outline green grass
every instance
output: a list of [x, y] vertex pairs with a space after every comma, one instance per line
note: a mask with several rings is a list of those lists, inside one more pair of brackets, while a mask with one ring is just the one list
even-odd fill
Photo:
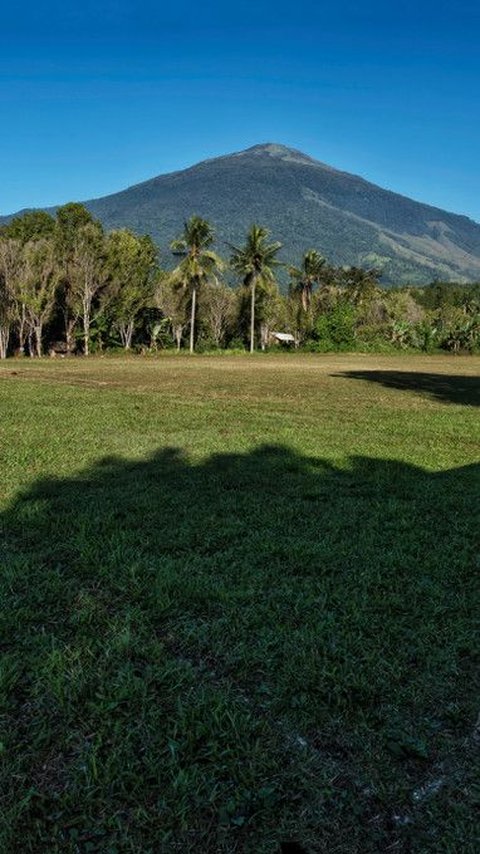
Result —
[[1, 564], [0, 851], [5, 852], [252, 852], [453, 852], [478, 852], [479, 745], [474, 732], [479, 710], [479, 618], [478, 545], [480, 500], [478, 357], [280, 356], [8, 362], [0, 366]]

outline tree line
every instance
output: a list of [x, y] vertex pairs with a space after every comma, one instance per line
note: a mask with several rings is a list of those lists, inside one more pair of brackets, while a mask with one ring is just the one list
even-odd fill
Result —
[[[82, 204], [70, 203], [59, 208], [54, 217], [43, 211], [28, 212], [0, 228], [0, 359], [8, 355], [83, 354], [115, 347], [146, 350], [170, 347], [206, 350], [229, 348], [266, 349], [277, 341], [278, 332], [293, 346], [319, 351], [365, 348], [411, 347], [426, 351], [441, 348], [456, 352], [480, 349], [480, 286], [435, 282], [426, 287], [381, 288], [379, 271], [333, 266], [314, 248], [305, 253], [298, 266], [289, 266], [279, 261], [280, 242], [271, 240], [268, 230], [259, 224], [252, 225], [240, 246], [227, 245], [224, 258], [213, 250], [215, 235], [208, 221], [193, 215], [184, 225], [182, 233], [171, 244], [173, 270], [161, 266], [157, 249], [150, 236], [139, 236], [127, 229], [106, 231]], [[281, 295], [277, 278], [281, 269], [289, 275], [289, 287], [287, 295]]]

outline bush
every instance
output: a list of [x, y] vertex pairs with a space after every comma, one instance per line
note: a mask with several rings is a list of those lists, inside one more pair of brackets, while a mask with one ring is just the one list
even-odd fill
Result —
[[321, 352], [324, 352], [353, 349], [355, 345], [355, 310], [353, 306], [344, 300], [338, 302], [332, 310], [327, 314], [321, 315], [317, 320], [315, 327], [313, 338], [313, 345], [311, 349]]

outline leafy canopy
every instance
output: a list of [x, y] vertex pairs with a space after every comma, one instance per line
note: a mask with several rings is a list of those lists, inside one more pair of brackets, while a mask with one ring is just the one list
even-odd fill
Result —
[[274, 281], [274, 268], [281, 265], [276, 256], [282, 247], [281, 243], [277, 241], [268, 243], [269, 229], [254, 223], [248, 233], [244, 246], [239, 248], [231, 245], [232, 253], [230, 262], [232, 267], [243, 279], [246, 285], [250, 284], [253, 280]]
[[210, 248], [214, 241], [214, 232], [209, 222], [194, 214], [185, 224], [182, 235], [171, 243], [172, 252], [176, 255], [180, 255], [183, 259], [174, 270], [171, 275], [172, 282], [179, 286], [191, 289], [198, 289], [202, 284], [215, 278], [215, 271], [223, 269], [223, 263], [219, 256]]

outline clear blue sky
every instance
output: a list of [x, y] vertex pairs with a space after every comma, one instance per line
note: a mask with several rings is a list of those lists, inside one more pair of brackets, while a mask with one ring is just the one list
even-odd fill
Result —
[[2, 10], [0, 33], [0, 213], [9, 213], [25, 206], [45, 205], [102, 196], [156, 175], [262, 142], [272, 141], [294, 146], [317, 158], [409, 196], [480, 219], [480, 4], [475, 0], [415, 0], [359, 0], [268, 2], [218, 2], [93, 0], [26, 2], [16, 11], [11, 4]]

